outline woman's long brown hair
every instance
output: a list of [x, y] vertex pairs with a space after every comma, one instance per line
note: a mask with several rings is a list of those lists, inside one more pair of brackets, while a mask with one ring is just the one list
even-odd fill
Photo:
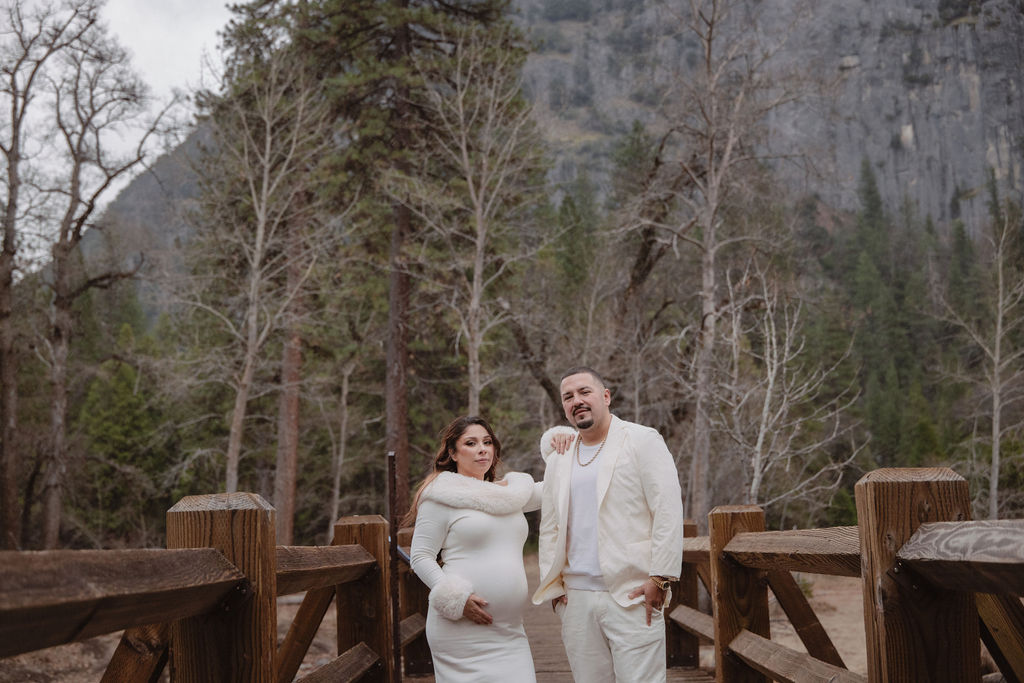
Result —
[[440, 433], [440, 443], [434, 458], [432, 471], [417, 488], [414, 498], [409, 511], [402, 521], [402, 526], [412, 526], [415, 522], [421, 495], [424, 489], [443, 471], [457, 472], [456, 462], [452, 459], [452, 455], [455, 451], [459, 439], [471, 425], [480, 425], [486, 430], [492, 441], [494, 449], [494, 456], [491, 466], [484, 476], [484, 481], [494, 481], [496, 469], [500, 463], [501, 445], [492, 428], [483, 418], [476, 416], [462, 416], [449, 423]]

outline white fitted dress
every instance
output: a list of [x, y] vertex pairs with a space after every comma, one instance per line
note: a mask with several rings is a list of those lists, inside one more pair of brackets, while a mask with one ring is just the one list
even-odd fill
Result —
[[[535, 680], [533, 660], [523, 626], [523, 612], [529, 600], [522, 550], [529, 530], [523, 512], [539, 509], [541, 485], [524, 473], [509, 473], [505, 486], [443, 471], [422, 493], [411, 548], [411, 568], [431, 590], [426, 630], [438, 683], [528, 683]], [[490, 603], [484, 609], [494, 617], [491, 625], [478, 625], [461, 616], [468, 594], [474, 593]], [[443, 567], [436, 561], [440, 552]]]

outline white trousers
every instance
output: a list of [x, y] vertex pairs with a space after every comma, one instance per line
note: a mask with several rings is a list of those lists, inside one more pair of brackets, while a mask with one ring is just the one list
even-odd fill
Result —
[[571, 590], [567, 591], [567, 605], [558, 603], [555, 608], [562, 621], [562, 637], [574, 679], [578, 683], [654, 683], [666, 681], [666, 644], [664, 615], [660, 609], [652, 611], [651, 625], [647, 626], [645, 604], [638, 604], [623, 608], [605, 591]]

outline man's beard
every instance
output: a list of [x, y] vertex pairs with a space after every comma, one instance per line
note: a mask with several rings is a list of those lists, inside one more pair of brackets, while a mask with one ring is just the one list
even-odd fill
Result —
[[594, 420], [591, 412], [585, 417], [576, 420], [575, 424], [578, 429], [588, 429], [594, 425]]

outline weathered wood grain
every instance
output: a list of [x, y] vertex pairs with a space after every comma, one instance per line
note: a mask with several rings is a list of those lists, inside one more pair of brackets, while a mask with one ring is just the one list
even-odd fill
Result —
[[24, 552], [6, 551], [0, 553], [0, 658], [134, 627], [208, 613], [246, 581], [241, 572], [216, 549], [176, 550], [136, 549], [132, 550], [73, 550]]
[[381, 661], [374, 651], [364, 643], [359, 643], [351, 648], [335, 659], [300, 679], [297, 683], [347, 683], [361, 679], [373, 669], [380, 667]]
[[[666, 647], [668, 667], [696, 667], [699, 663], [699, 638], [684, 629], [676, 628], [670, 620], [666, 624]], [[682, 562], [679, 580], [672, 592], [670, 603], [666, 606], [666, 614], [670, 614], [677, 605], [683, 604], [694, 608], [698, 607], [698, 579], [696, 567], [693, 563]], [[685, 539], [696, 537], [697, 531], [696, 521], [684, 520], [683, 530]]]
[[215, 615], [178, 620], [172, 627], [172, 666], [178, 683], [204, 682], [231, 683], [271, 682], [275, 680], [276, 662], [276, 573], [274, 565], [276, 554], [274, 508], [259, 496], [251, 493], [225, 493], [183, 498], [167, 512], [167, 544], [169, 548], [212, 547], [221, 551], [248, 579], [249, 594]]
[[168, 659], [168, 648], [170, 637], [170, 623], [161, 623], [137, 627], [125, 630], [113, 655], [104, 672], [101, 683], [157, 683]]
[[935, 585], [943, 588], [967, 592], [1024, 595], [1024, 519], [957, 522], [943, 522], [923, 524], [896, 554], [900, 561]]
[[976, 598], [981, 624], [981, 632], [982, 638], [1005, 678], [1010, 683], [1024, 683], [1024, 606], [1019, 598], [1011, 596], [986, 594], [977, 594]]
[[867, 683], [867, 678], [859, 674], [850, 672], [844, 668], [822, 662], [807, 654], [795, 651], [744, 629], [729, 643], [729, 650], [751, 667], [765, 675], [768, 679], [786, 683]]
[[683, 550], [683, 562], [688, 563], [698, 564], [709, 562], [710, 540], [708, 536], [684, 537]]
[[789, 571], [777, 570], [767, 572], [768, 583], [778, 601], [810, 655], [826, 663], [846, 669], [846, 666], [825, 629], [809, 604], [806, 597]]
[[290, 683], [294, 678], [312, 643], [335, 594], [335, 586], [330, 586], [313, 589], [307, 592], [295, 615], [284, 640], [278, 650], [277, 656], [278, 668], [277, 679], [278, 683]]
[[393, 629], [390, 598], [387, 593], [390, 561], [390, 551], [388, 543], [389, 525], [379, 514], [341, 518], [335, 525], [334, 545], [361, 545], [377, 560], [377, 565], [357, 580], [338, 586], [336, 592], [338, 652], [346, 652], [363, 642], [380, 657], [380, 665], [367, 675], [369, 680], [380, 680], [389, 683], [397, 679], [390, 646]]
[[915, 468], [911, 469], [878, 469], [867, 474], [855, 485], [855, 492], [861, 549], [868, 673], [871, 681], [930, 681], [937, 683], [976, 680], [980, 666], [978, 619], [973, 595], [935, 589], [897, 566], [896, 553], [922, 524], [940, 521], [964, 521], [970, 516], [970, 498], [966, 481], [949, 468]]
[[694, 608], [684, 605], [679, 605], [672, 610], [669, 614], [669, 619], [676, 623], [682, 628], [693, 634], [711, 641], [714, 639], [714, 620], [712, 616], [705, 614]]
[[426, 619], [422, 614], [416, 613], [403, 619], [400, 625], [400, 638], [403, 648], [414, 639], [420, 637], [425, 633], [426, 623]]
[[725, 549], [735, 559], [746, 566], [763, 569], [796, 571], [819, 574], [859, 577], [861, 569], [860, 548], [857, 527], [836, 527], [834, 528], [762, 532], [737, 534]]
[[744, 629], [766, 637], [770, 637], [767, 592], [760, 570], [747, 568], [733, 561], [723, 550], [737, 533], [765, 531], [765, 518], [762, 508], [749, 506], [718, 506], [708, 514], [712, 588], [711, 595], [713, 604], [716, 678], [720, 683], [765, 683], [763, 674], [728, 655], [728, 644]]
[[278, 596], [293, 594], [303, 591], [346, 583], [358, 578], [375, 565], [375, 560], [362, 546], [354, 545], [340, 546], [306, 547], [296, 546], [278, 546], [276, 550], [277, 566], [277, 586]]

